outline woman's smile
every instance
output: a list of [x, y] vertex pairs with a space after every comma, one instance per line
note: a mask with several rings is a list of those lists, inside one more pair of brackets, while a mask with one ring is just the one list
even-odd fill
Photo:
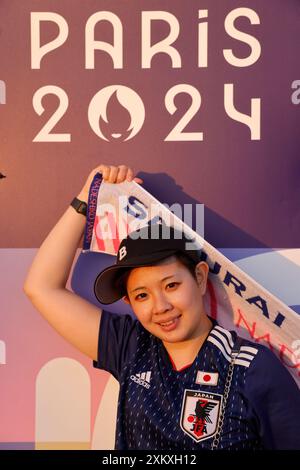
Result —
[[177, 328], [178, 325], [180, 321], [180, 319], [182, 315], [181, 314], [179, 315], [168, 320], [167, 320], [160, 322], [157, 323], [165, 333], [166, 332], [172, 331]]

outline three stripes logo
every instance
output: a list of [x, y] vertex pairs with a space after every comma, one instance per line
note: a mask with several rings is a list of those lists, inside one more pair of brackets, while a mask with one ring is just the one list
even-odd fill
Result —
[[[212, 343], [220, 350], [222, 354], [227, 360], [229, 363], [231, 360], [231, 353], [234, 345], [232, 336], [230, 332], [218, 325], [214, 327], [211, 331], [209, 336], [206, 340]], [[235, 361], [235, 364], [248, 368], [258, 352], [257, 348], [250, 346], [241, 346], [238, 354]]]
[[137, 373], [133, 375], [130, 376], [130, 379], [137, 383], [137, 384], [142, 386], [148, 389], [150, 388], [151, 372], [152, 371], [146, 371], [148, 372]]

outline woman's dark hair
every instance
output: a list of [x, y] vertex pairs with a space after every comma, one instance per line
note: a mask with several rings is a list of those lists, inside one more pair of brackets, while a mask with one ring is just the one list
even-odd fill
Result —
[[[178, 252], [170, 256], [174, 256], [180, 263], [186, 267], [196, 281], [196, 276], [195, 269], [197, 264], [200, 260], [200, 258], [199, 257], [199, 261], [197, 261], [186, 254], [186, 253], [179, 251]], [[127, 294], [127, 281], [130, 273], [133, 268], [130, 268], [124, 272], [116, 281], [116, 287], [122, 292], [122, 296], [128, 295]], [[156, 263], [152, 265], [158, 265], [160, 262]]]
[[197, 264], [200, 260], [196, 262], [196, 261], [183, 252], [178, 252], [173, 256], [175, 256], [177, 260], [181, 262], [190, 272], [194, 278], [195, 279], [196, 279], [196, 275], [195, 270]]

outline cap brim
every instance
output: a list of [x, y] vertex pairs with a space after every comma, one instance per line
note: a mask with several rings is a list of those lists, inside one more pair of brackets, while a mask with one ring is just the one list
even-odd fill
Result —
[[127, 264], [120, 265], [116, 264], [106, 268], [98, 274], [94, 284], [94, 292], [96, 297], [99, 302], [105, 305], [113, 303], [122, 298], [125, 294], [117, 284], [118, 279], [130, 269], [149, 266], [156, 262], [160, 261], [176, 253], [179, 250], [165, 250], [160, 253], [157, 252], [149, 254], [148, 256], [144, 255], [141, 261], [141, 256], [135, 260], [131, 258], [131, 263], [127, 265]]

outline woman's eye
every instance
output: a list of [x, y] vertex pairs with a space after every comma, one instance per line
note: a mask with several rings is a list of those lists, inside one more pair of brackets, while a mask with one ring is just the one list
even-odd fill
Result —
[[145, 298], [146, 298], [147, 294], [145, 293], [142, 293], [138, 294], [135, 298], [135, 300], [141, 300]]
[[167, 286], [167, 288], [171, 288], [171, 289], [178, 286], [180, 284], [177, 282], [171, 282], [173, 283], [169, 283]]

